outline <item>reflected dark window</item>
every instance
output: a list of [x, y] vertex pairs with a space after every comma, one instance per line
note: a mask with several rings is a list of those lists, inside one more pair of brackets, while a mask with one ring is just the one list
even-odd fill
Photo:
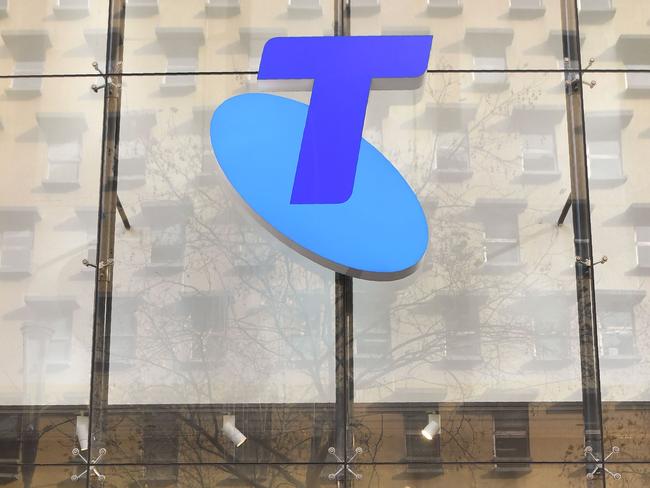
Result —
[[508, 408], [494, 412], [494, 446], [495, 466], [498, 471], [507, 472], [518, 472], [522, 471], [526, 472], [530, 470], [530, 466], [528, 462], [530, 458], [530, 445], [529, 422], [528, 409], [523, 408]]
[[443, 472], [442, 465], [438, 464], [441, 459], [441, 451], [440, 434], [436, 435], [430, 440], [426, 439], [422, 434], [422, 429], [426, 426], [429, 421], [427, 413], [408, 412], [404, 414], [405, 450], [406, 454], [405, 461], [407, 464], [407, 473], [424, 477], [432, 476]]
[[179, 429], [178, 416], [174, 413], [159, 412], [150, 414], [145, 414], [144, 418], [143, 439], [143, 463], [148, 464], [160, 464], [156, 466], [149, 465], [145, 467], [145, 478], [149, 485], [158, 486], [176, 485], [178, 477]]
[[18, 467], [16, 464], [21, 461], [20, 450], [20, 437], [21, 419], [19, 415], [13, 414], [3, 414], [0, 418], [0, 484], [6, 484], [14, 482], [18, 479]]

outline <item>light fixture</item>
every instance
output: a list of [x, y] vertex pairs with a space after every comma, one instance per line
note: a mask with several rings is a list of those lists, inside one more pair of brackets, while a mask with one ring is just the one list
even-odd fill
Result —
[[81, 451], [84, 451], [88, 449], [89, 427], [89, 420], [88, 416], [80, 415], [76, 417], [76, 434], [79, 445]]
[[229, 440], [231, 440], [235, 446], [235, 447], [239, 447], [246, 442], [247, 438], [235, 425], [235, 415], [224, 415], [223, 420], [223, 432]]
[[432, 440], [435, 435], [439, 433], [440, 429], [440, 414], [430, 413], [428, 416], [428, 423], [425, 428], [421, 432], [422, 436], [428, 440]]

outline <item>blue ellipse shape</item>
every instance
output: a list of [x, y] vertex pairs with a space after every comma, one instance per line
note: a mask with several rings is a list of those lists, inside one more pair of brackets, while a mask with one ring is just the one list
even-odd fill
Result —
[[408, 275], [414, 271], [426, 250], [428, 242], [428, 227], [424, 213], [413, 191], [394, 166], [371, 144], [362, 139], [353, 193], [346, 202], [334, 204], [290, 204], [291, 196], [308, 108], [306, 104], [287, 98], [266, 94], [244, 94], [228, 99], [216, 109], [211, 122], [211, 141], [216, 158], [227, 179], [260, 221], [275, 235], [297, 251], [320, 264], [339, 272], [360, 278], [374, 280], [394, 280]]

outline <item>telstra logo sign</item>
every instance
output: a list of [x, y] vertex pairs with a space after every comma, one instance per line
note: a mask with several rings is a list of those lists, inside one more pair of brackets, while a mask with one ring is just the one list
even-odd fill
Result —
[[227, 99], [214, 113], [211, 124], [211, 138], [215, 156], [227, 179], [260, 221], [278, 238], [307, 257], [338, 272], [365, 279], [390, 280], [401, 278], [413, 272], [427, 248], [428, 230], [425, 215], [413, 191], [392, 164], [376, 149], [362, 138], [366, 109], [371, 88], [382, 88], [399, 81], [412, 81], [421, 78], [426, 71], [432, 42], [431, 36], [380, 36], [376, 37], [326, 37], [274, 38], [265, 43], [258, 80], [314, 80], [309, 106], [294, 100], [269, 94], [246, 94]]

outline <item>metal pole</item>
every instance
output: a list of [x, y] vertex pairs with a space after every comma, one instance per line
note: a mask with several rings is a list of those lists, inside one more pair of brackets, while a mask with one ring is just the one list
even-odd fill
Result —
[[[604, 458], [602, 435], [602, 410], [600, 389], [598, 345], [594, 297], [593, 257], [584, 122], [584, 111], [582, 91], [582, 68], [580, 52], [580, 34], [575, 0], [562, 0], [562, 35], [565, 70], [566, 104], [571, 181], [571, 201], [574, 235], [574, 244], [576, 259], [575, 265], [580, 347], [582, 391], [585, 447], [591, 447], [600, 460]], [[593, 471], [595, 465], [587, 459], [587, 472]]]
[[100, 195], [98, 219], [96, 284], [91, 367], [89, 430], [89, 459], [96, 458], [100, 448], [105, 448], [105, 416], [108, 398], [112, 290], [112, 284], [117, 198], [118, 155], [120, 123], [121, 91], [125, 12], [125, 0], [110, 0], [109, 11], [104, 102]]

